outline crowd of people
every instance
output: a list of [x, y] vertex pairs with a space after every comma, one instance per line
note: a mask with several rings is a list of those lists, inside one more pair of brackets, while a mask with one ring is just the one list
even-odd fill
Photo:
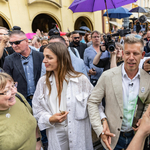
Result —
[[[124, 149], [131, 150], [148, 150], [150, 146], [149, 138], [150, 130], [150, 77], [149, 73], [150, 69], [150, 30], [146, 33], [141, 32], [137, 34], [134, 30], [129, 34], [114, 36], [108, 35], [95, 30], [91, 32], [80, 33], [80, 31], [74, 31], [65, 35], [61, 35], [57, 29], [52, 29], [47, 33], [43, 33], [38, 29], [32, 39], [27, 39], [26, 35], [20, 28], [15, 26], [12, 31], [0, 26], [0, 95], [0, 150], [35, 150], [93, 150], [92, 134], [91, 130], [93, 129], [103, 145], [104, 149], [111, 150], [120, 150]], [[111, 40], [106, 37], [111, 37]]]

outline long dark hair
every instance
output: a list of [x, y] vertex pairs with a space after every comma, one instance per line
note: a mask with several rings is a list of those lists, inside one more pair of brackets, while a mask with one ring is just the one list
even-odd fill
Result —
[[[57, 67], [58, 77], [59, 88], [58, 93], [58, 98], [61, 94], [62, 90], [63, 79], [64, 80], [67, 82], [68, 82], [65, 77], [66, 77], [67, 74], [67, 77], [74, 77], [72, 78], [78, 77], [82, 74], [80, 73], [75, 71], [72, 65], [72, 64], [71, 60], [70, 55], [67, 48], [64, 44], [59, 42], [54, 42], [56, 43], [49, 43], [46, 47], [45, 49], [48, 49], [56, 55], [57, 57], [58, 69]], [[49, 90], [49, 95], [51, 92], [51, 87], [49, 79], [50, 76], [52, 75], [53, 71], [46, 71], [46, 84]]]

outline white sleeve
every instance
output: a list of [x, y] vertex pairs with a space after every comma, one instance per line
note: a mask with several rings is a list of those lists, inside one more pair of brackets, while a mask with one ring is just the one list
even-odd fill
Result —
[[41, 77], [37, 84], [35, 92], [32, 100], [32, 104], [33, 114], [36, 119], [38, 123], [39, 129], [42, 130], [49, 128], [55, 127], [54, 125], [49, 122], [49, 118], [53, 115], [52, 114], [47, 105], [43, 91], [45, 90], [43, 90], [44, 86], [44, 80], [42, 80], [46, 77], [44, 76], [42, 77]]
[[101, 120], [104, 118], [107, 118], [104, 112], [104, 108], [102, 104], [102, 101], [99, 106], [99, 112]]

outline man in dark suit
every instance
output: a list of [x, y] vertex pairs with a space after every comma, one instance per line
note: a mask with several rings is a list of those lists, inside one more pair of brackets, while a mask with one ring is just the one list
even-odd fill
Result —
[[84, 52], [87, 47], [87, 45], [81, 42], [80, 41], [80, 37], [78, 32], [74, 31], [73, 33], [72, 31], [72, 37], [73, 41], [70, 43], [70, 47], [75, 47], [78, 51], [81, 58], [82, 60], [83, 58]]
[[11, 55], [6, 57], [5, 59], [3, 68], [6, 73], [10, 74], [13, 78], [15, 82], [18, 82], [18, 92], [19, 92], [24, 95], [25, 99], [26, 98], [30, 105], [32, 105], [32, 99], [36, 86], [37, 83], [40, 77], [41, 71], [41, 66], [43, 59], [43, 54], [34, 50], [30, 49], [28, 45], [28, 40], [24, 32], [19, 30], [15, 30], [10, 33], [10, 43], [15, 52]]

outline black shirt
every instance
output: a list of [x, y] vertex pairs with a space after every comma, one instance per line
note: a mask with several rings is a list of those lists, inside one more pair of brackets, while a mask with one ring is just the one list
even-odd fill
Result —
[[3, 55], [0, 60], [0, 67], [3, 68], [4, 61], [6, 56], [8, 56], [12, 54], [13, 52], [14, 54], [14, 51], [12, 47], [6, 47], [5, 49], [4, 47]]
[[70, 45], [70, 47], [75, 47], [78, 51], [81, 58], [82, 60], [84, 56], [84, 52], [87, 47], [87, 45], [81, 42], [79, 42], [79, 45], [75, 46], [73, 42], [71, 42]]
[[143, 40], [147, 41], [146, 45], [144, 49], [145, 52], [148, 53], [150, 52], [150, 49], [148, 45], [150, 41], [150, 40], [149, 40], [146, 38]]
[[[110, 69], [110, 58], [103, 58], [105, 59], [100, 59], [97, 65], [94, 66], [101, 68], [104, 68], [103, 72], [104, 71], [105, 71], [109, 69]], [[118, 66], [124, 62], [125, 61], [121, 61], [117, 63], [117, 67]]]

